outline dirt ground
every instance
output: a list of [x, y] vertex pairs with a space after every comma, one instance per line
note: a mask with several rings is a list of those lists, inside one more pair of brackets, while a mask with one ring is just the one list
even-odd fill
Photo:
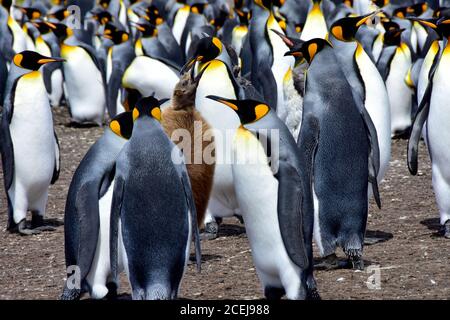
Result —
[[[450, 299], [450, 241], [439, 235], [439, 220], [431, 183], [430, 163], [425, 148], [422, 143], [418, 177], [410, 176], [406, 166], [406, 142], [402, 140], [393, 141], [392, 161], [384, 183], [380, 186], [383, 206], [380, 211], [371, 203], [368, 227], [369, 233], [386, 236], [387, 241], [365, 247], [364, 257], [367, 269], [363, 271], [341, 270], [315, 272], [322, 299]], [[101, 134], [102, 128], [73, 128], [68, 126], [68, 114], [63, 108], [55, 111], [55, 124], [61, 147], [61, 175], [56, 184], [51, 187], [47, 209], [47, 218], [51, 224], [57, 226], [57, 230], [30, 237], [23, 237], [5, 231], [7, 215], [6, 210], [6, 201], [2, 180], [0, 190], [0, 299], [57, 299], [61, 292], [65, 277], [63, 221], [66, 193], [75, 169], [89, 147]], [[253, 265], [244, 227], [236, 219], [226, 219], [217, 239], [202, 242], [203, 255], [202, 272], [197, 274], [193, 265], [189, 265], [182, 284], [180, 297], [191, 299], [259, 299], [263, 296]], [[366, 285], [371, 275], [379, 275], [381, 281], [379, 290]], [[129, 287], [123, 276], [121, 292], [126, 295], [129, 291]]]

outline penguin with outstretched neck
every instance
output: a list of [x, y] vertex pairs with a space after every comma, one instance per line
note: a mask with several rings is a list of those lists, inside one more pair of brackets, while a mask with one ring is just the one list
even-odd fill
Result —
[[[24, 51], [14, 56], [7, 80], [1, 123], [1, 149], [5, 189], [8, 200], [8, 230], [17, 231], [23, 235], [30, 235], [39, 233], [43, 230], [55, 230], [44, 225], [44, 218], [48, 195], [48, 187], [58, 179], [59, 173], [59, 145], [54, 131], [52, 114], [42, 74], [39, 70], [42, 66], [48, 63], [64, 61], [60, 58], [46, 57], [32, 51]], [[26, 225], [26, 216], [28, 210], [32, 211], [32, 229], [28, 229]]]

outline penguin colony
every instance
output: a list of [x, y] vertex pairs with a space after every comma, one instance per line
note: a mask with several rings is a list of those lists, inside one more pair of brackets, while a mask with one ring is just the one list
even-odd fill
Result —
[[[51, 108], [68, 107], [73, 126], [106, 125], [102, 137], [89, 149], [74, 174], [67, 197], [65, 212], [65, 252], [67, 268], [77, 266], [79, 286], [70, 282], [70, 271], [60, 299], [79, 299], [85, 292], [97, 300], [117, 294], [119, 273], [125, 272], [131, 285], [133, 299], [175, 299], [194, 242], [197, 267], [200, 272], [201, 257], [200, 240], [215, 239], [222, 217], [238, 216], [245, 225], [253, 260], [266, 299], [320, 299], [313, 273], [313, 240], [323, 258], [321, 268], [343, 268], [335, 253], [339, 246], [348, 258], [348, 266], [363, 270], [363, 253], [369, 201], [372, 196], [381, 209], [378, 188], [389, 165], [392, 138], [408, 138], [408, 166], [412, 174], [418, 173], [418, 143], [423, 137], [431, 157], [433, 184], [445, 238], [450, 238], [450, 171], [449, 167], [450, 115], [445, 108], [450, 85], [446, 79], [450, 63], [450, 1], [446, 0], [194, 0], [28, 0], [22, 1], [0, 0], [0, 72], [1, 148], [9, 231], [28, 236], [53, 229], [44, 223], [49, 186], [57, 180], [60, 168], [58, 139], [54, 131]], [[28, 211], [32, 212], [31, 223], [26, 221]]]

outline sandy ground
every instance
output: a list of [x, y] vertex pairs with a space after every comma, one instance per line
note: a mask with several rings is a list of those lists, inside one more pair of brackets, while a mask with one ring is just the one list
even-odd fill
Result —
[[[380, 211], [371, 203], [368, 227], [368, 232], [386, 236], [387, 241], [366, 247], [364, 256], [367, 269], [363, 271], [344, 270], [320, 271], [315, 272], [322, 299], [450, 299], [450, 241], [439, 235], [439, 220], [431, 183], [430, 165], [425, 147], [421, 145], [420, 169], [418, 177], [410, 176], [406, 166], [406, 141], [398, 140], [393, 142], [391, 165], [384, 182], [380, 187], [383, 206]], [[57, 230], [30, 237], [23, 237], [5, 231], [7, 214], [3, 181], [0, 181], [0, 209], [0, 299], [57, 299], [61, 292], [65, 277], [63, 219], [66, 193], [74, 171], [90, 145], [101, 135], [102, 128], [74, 128], [67, 126], [69, 121], [67, 113], [63, 108], [55, 111], [56, 130], [60, 141], [62, 158], [61, 162], [62, 168], [60, 178], [50, 189], [47, 217], [50, 223], [57, 226]], [[228, 219], [223, 223], [218, 239], [202, 242], [203, 256], [202, 273], [197, 275], [194, 265], [190, 265], [183, 280], [180, 297], [191, 299], [261, 299], [263, 295], [253, 265], [244, 227], [236, 219]], [[380, 289], [369, 288], [366, 282], [379, 275]], [[124, 278], [121, 292], [126, 295], [130, 289]]]

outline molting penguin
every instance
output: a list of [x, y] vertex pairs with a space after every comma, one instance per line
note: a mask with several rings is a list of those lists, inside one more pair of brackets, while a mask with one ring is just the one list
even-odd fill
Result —
[[236, 82], [228, 61], [229, 56], [223, 48], [220, 40], [215, 37], [208, 37], [200, 40], [192, 57], [187, 63], [183, 71], [192, 68], [192, 72], [197, 71], [196, 80], [198, 84], [195, 99], [195, 107], [214, 130], [216, 165], [214, 175], [214, 182], [205, 221], [205, 228], [208, 236], [214, 237], [218, 234], [213, 217], [218, 218], [232, 216], [238, 212], [238, 206], [235, 197], [231, 167], [231, 152], [232, 140], [226, 133], [239, 127], [239, 122], [232, 110], [220, 103], [206, 98], [206, 96], [213, 94], [222, 96], [229, 99], [238, 99], [241, 89]]
[[133, 299], [175, 299], [189, 257], [191, 234], [194, 234], [198, 269], [200, 265], [200, 246], [194, 200], [188, 175], [181, 152], [169, 139], [164, 132], [159, 122], [161, 118], [160, 101], [151, 96], [140, 100], [133, 110], [134, 126], [132, 136], [120, 153], [116, 162], [115, 184], [111, 209], [111, 258], [113, 275], [117, 280], [118, 224], [120, 220], [127, 265], [128, 276], [131, 286]]
[[450, 156], [448, 145], [450, 138], [450, 131], [448, 125], [449, 117], [447, 99], [450, 88], [448, 77], [448, 71], [450, 67], [450, 18], [443, 17], [437, 24], [440, 33], [444, 38], [445, 44], [441, 54], [435, 61], [432, 66], [429, 75], [429, 82], [420, 104], [418, 111], [414, 120], [410, 138], [408, 145], [408, 163], [411, 174], [416, 174], [418, 165], [418, 148], [423, 126], [426, 120], [426, 139], [432, 165], [432, 181], [437, 203], [440, 213], [440, 222], [444, 229], [444, 236], [450, 239], [450, 204], [449, 200], [450, 188], [450, 171], [448, 167], [448, 160]]
[[[24, 235], [36, 234], [43, 230], [52, 230], [43, 225], [49, 185], [54, 183], [59, 175], [59, 145], [54, 131], [52, 115], [42, 75], [39, 71], [40, 67], [47, 63], [62, 61], [61, 59], [46, 57], [31, 51], [24, 51], [14, 56], [6, 85], [1, 126], [1, 147], [5, 189], [8, 200], [8, 224], [7, 229], [11, 231], [15, 230]], [[32, 211], [32, 230], [26, 228], [26, 215], [28, 210]]]
[[214, 171], [215, 166], [214, 159], [214, 137], [211, 127], [195, 108], [195, 98], [197, 83], [190, 76], [190, 74], [185, 74], [175, 87], [171, 102], [171, 106], [164, 109], [162, 115], [162, 125], [167, 135], [182, 151], [186, 160], [186, 164], [193, 192], [197, 214], [198, 227], [202, 227], [213, 183]]
[[[278, 299], [285, 294], [290, 299], [319, 298], [312, 272], [312, 243], [313, 213], [308, 217], [302, 207], [303, 195], [303, 184], [301, 178], [300, 160], [295, 142], [286, 126], [266, 104], [253, 100], [232, 100], [214, 96], [207, 96], [211, 99], [220, 102], [234, 110], [239, 117], [241, 124], [234, 134], [233, 155], [235, 161], [232, 166], [236, 195], [247, 232], [257, 273], [262, 284], [267, 299]], [[266, 121], [257, 121], [267, 115]], [[261, 141], [257, 138], [265, 137], [267, 141]], [[243, 126], [248, 124], [249, 130]]]
[[335, 252], [337, 245], [342, 248], [355, 267], [363, 268], [362, 254], [368, 209], [368, 180], [374, 185], [377, 191], [377, 176], [379, 164], [376, 159], [369, 159], [369, 156], [379, 155], [378, 146], [375, 139], [366, 128], [370, 125], [371, 121], [363, 106], [358, 107], [353, 97], [352, 90], [329, 43], [322, 39], [313, 39], [291, 49], [287, 54], [303, 57], [310, 63], [306, 77], [302, 125], [298, 141], [301, 169], [305, 195], [302, 208], [308, 212], [314, 211], [314, 235], [321, 254], [329, 260], [336, 260]]
[[[81, 288], [69, 288], [68, 283], [65, 284], [61, 299], [66, 300], [74, 300], [79, 299], [82, 293], [88, 291], [93, 299], [100, 299], [106, 296], [108, 292], [113, 295], [118, 286], [110, 277], [110, 251], [109, 247], [110, 241], [109, 235], [110, 229], [110, 214], [112, 195], [112, 191], [114, 187], [114, 170], [116, 158], [131, 135], [133, 125], [131, 112], [125, 112], [114, 118], [99, 140], [90, 148], [80, 163], [72, 178], [67, 197], [65, 211], [65, 255], [67, 268], [75, 265], [79, 267]], [[68, 278], [72, 275], [67, 273]]]

